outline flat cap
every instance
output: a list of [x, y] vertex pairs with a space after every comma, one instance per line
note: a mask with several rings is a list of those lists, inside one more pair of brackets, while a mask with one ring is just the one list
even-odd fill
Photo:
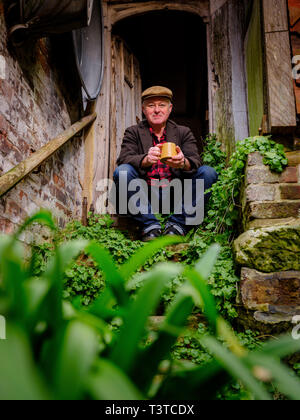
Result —
[[159, 86], [154, 86], [149, 88], [142, 93], [142, 101], [143, 101], [149, 98], [156, 97], [164, 97], [170, 100], [171, 102], [173, 99], [173, 92], [169, 89], [165, 87]]

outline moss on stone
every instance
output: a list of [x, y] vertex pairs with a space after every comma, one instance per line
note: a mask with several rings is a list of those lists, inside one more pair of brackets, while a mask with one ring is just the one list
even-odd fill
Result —
[[300, 220], [293, 225], [288, 225], [276, 226], [258, 229], [250, 230], [242, 234], [234, 243], [234, 251], [237, 263], [243, 266], [255, 269], [264, 272], [269, 273], [277, 271], [300, 270]]

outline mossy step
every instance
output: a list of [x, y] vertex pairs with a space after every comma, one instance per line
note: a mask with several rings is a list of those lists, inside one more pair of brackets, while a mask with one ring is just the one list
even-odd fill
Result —
[[237, 263], [244, 267], [252, 268], [265, 273], [269, 273], [281, 271], [287, 271], [291, 270], [300, 271], [300, 220], [296, 218], [296, 223], [250, 230], [242, 234], [234, 243], [234, 251]]

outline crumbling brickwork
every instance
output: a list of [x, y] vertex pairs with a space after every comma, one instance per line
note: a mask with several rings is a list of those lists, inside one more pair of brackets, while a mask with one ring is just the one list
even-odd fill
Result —
[[[80, 115], [80, 87], [76, 83], [75, 71], [68, 61], [68, 53], [59, 50], [59, 42], [46, 39], [35, 41], [30, 41], [18, 50], [9, 46], [7, 42], [7, 30], [2, 2], [0, 0], [0, 176], [8, 171], [70, 126]], [[81, 198], [82, 192], [80, 178], [83, 174], [84, 160], [84, 151], [82, 138], [75, 138], [16, 187], [0, 199], [0, 232], [10, 233], [28, 216], [40, 208], [50, 209], [58, 219], [60, 226], [64, 225], [69, 218], [79, 218], [81, 210]], [[74, 81], [69, 89], [73, 77]]]

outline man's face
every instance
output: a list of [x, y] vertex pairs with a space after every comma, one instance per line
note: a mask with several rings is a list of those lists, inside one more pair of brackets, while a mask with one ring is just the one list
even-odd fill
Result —
[[146, 118], [148, 122], [151, 126], [160, 126], [165, 125], [172, 111], [173, 105], [168, 100], [164, 98], [154, 97], [155, 98], [150, 98], [145, 101], [143, 105], [143, 111]]

